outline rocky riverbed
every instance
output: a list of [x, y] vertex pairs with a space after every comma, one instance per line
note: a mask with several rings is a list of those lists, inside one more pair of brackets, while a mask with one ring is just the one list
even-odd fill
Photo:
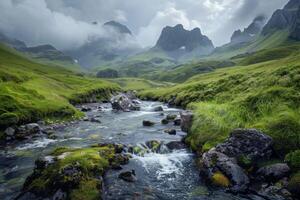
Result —
[[[98, 195], [105, 199], [216, 199], [289, 199], [289, 194], [284, 188], [284, 181], [288, 175], [290, 169], [284, 163], [255, 169], [255, 173], [250, 170], [251, 162], [257, 159], [269, 159], [272, 154], [272, 139], [255, 130], [236, 130], [227, 141], [202, 155], [199, 163], [196, 155], [188, 149], [182, 141], [186, 134], [183, 130], [188, 132], [191, 126], [192, 114], [179, 109], [171, 108], [161, 102], [142, 102], [119, 95], [113, 99], [113, 103], [98, 103], [81, 105], [83, 106], [77, 107], [86, 113], [86, 117], [81, 120], [64, 125], [48, 126], [40, 125], [40, 129], [35, 128], [36, 132], [33, 137], [17, 142], [8, 143], [1, 148], [0, 161], [1, 178], [0, 183], [0, 199], [8, 200], [16, 198], [21, 199], [33, 199], [48, 198], [64, 199], [70, 196], [85, 194], [84, 191], [92, 191], [85, 195]], [[260, 186], [265, 188], [261, 191], [254, 187], [253, 181], [261, 182]], [[275, 179], [282, 182], [281, 187], [272, 183], [269, 178]], [[40, 187], [40, 183], [44, 183], [50, 180], [45, 187]], [[86, 189], [87, 185], [95, 187]], [[198, 176], [200, 171], [203, 176]], [[252, 178], [257, 175], [258, 179]]]

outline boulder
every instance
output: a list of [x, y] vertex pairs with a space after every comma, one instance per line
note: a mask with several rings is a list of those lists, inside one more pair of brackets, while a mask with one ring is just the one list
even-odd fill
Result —
[[12, 137], [14, 136], [16, 131], [15, 130], [14, 128], [10, 127], [9, 127], [3, 132], [7, 135], [5, 136]]
[[92, 110], [90, 107], [82, 106], [81, 109], [82, 112], [88, 112]]
[[276, 164], [271, 165], [263, 167], [262, 167], [257, 171], [257, 175], [265, 180], [272, 182], [275, 182], [283, 178], [288, 176], [290, 172], [290, 170], [289, 166], [285, 163], [278, 163]]
[[97, 123], [101, 123], [101, 120], [100, 119], [96, 117], [93, 117], [89, 120], [92, 122]]
[[272, 146], [273, 142], [272, 138], [255, 129], [237, 129], [232, 132], [231, 132], [230, 136], [224, 143], [217, 145], [216, 150], [217, 151], [222, 153], [230, 157], [234, 157], [236, 158], [240, 156], [243, 156], [252, 161], [256, 161], [262, 159], [269, 159], [272, 154]]
[[162, 119], [161, 122], [161, 123], [165, 125], [169, 123], [170, 122], [166, 119]]
[[166, 117], [166, 118], [168, 121], [172, 121], [176, 119], [177, 117], [177, 115], [173, 114], [168, 114]]
[[134, 170], [130, 171], [128, 171], [120, 173], [118, 177], [123, 180], [129, 182], [133, 182], [137, 181], [136, 175]]
[[35, 123], [32, 123], [25, 125], [28, 132], [33, 134], [38, 133], [42, 130], [41, 129], [39, 125], [40, 124]]
[[185, 149], [186, 147], [186, 146], [183, 142], [177, 141], [173, 141], [166, 144], [166, 145], [168, 149], [172, 150], [176, 150]]
[[192, 126], [193, 118], [193, 113], [189, 111], [183, 111], [180, 113], [181, 121], [181, 130], [188, 133], [188, 131], [189, 133]]
[[130, 97], [125, 94], [120, 94], [111, 98], [111, 101], [112, 109], [120, 111], [120, 110], [125, 111], [133, 111], [140, 110], [140, 108], [137, 102], [134, 103], [131, 98], [133, 97]]
[[156, 106], [158, 107], [154, 107], [153, 110], [155, 112], [159, 112], [164, 111], [163, 107], [161, 106]]
[[181, 119], [180, 118], [176, 118], [174, 121], [174, 125], [176, 126], [180, 126], [181, 124]]
[[40, 127], [37, 123], [31, 123], [29, 124], [23, 125], [17, 128], [15, 135], [16, 135], [16, 138], [20, 139], [24, 139], [30, 136], [41, 133], [42, 131]]
[[174, 129], [168, 129], [164, 130], [164, 132], [169, 134], [170, 135], [176, 135], [176, 130]]
[[218, 151], [214, 148], [209, 151], [203, 154], [202, 159], [203, 165], [203, 169], [202, 174], [206, 175], [212, 181], [215, 176], [215, 175], [221, 172], [221, 173], [225, 175], [223, 176], [230, 180], [230, 188], [232, 192], [246, 192], [247, 189], [249, 184], [249, 179], [245, 172], [244, 171], [237, 163], [235, 158], [231, 158], [226, 155]]
[[155, 123], [151, 121], [145, 120], [143, 122], [143, 126], [149, 126], [147, 127], [154, 126]]

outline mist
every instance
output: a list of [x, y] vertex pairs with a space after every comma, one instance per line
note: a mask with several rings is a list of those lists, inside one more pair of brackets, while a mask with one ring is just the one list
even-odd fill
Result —
[[[81, 46], [95, 38], [111, 38], [113, 34], [102, 28], [102, 24], [110, 20], [114, 20], [126, 25], [134, 34], [135, 39], [127, 38], [123, 41], [116, 42], [115, 46], [141, 46], [145, 47], [154, 46], [158, 38], [163, 27], [179, 24], [183, 24], [186, 29], [200, 28], [203, 34], [207, 35], [213, 42], [217, 46], [227, 43], [234, 30], [246, 28], [257, 15], [263, 15], [270, 17], [275, 10], [284, 6], [288, 0], [274, 0], [270, 1], [254, 0], [156, 0], [149, 1], [143, 0], [132, 0], [128, 1], [118, 0], [87, 0], [83, 1], [79, 0], [1, 0], [0, 5], [1, 10], [0, 17], [0, 31], [11, 37], [24, 41], [30, 46], [42, 44], [51, 44], [59, 49], [65, 50], [77, 48]], [[97, 21], [99, 25], [92, 25], [93, 21]]]

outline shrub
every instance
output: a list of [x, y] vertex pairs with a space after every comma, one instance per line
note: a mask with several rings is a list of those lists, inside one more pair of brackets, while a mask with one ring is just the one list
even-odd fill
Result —
[[300, 150], [296, 150], [296, 151], [290, 153], [285, 156], [285, 161], [288, 162], [289, 166], [294, 170], [300, 170]]

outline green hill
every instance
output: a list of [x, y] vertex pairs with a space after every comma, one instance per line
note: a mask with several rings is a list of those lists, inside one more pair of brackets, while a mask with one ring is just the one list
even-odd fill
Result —
[[14, 50], [0, 44], [0, 126], [2, 129], [11, 125], [35, 121], [42, 119], [46, 120], [55, 119], [61, 119], [77, 117], [81, 115], [73, 106], [70, 102], [75, 103], [83, 102], [93, 98], [106, 98], [111, 92], [119, 89], [118, 85], [110, 82], [86, 77], [61, 67], [37, 63], [23, 56]]
[[[171, 99], [175, 96], [177, 105], [187, 107], [194, 110], [196, 116], [192, 131], [187, 140], [195, 150], [203, 149], [207, 149], [224, 140], [228, 135], [231, 130], [239, 127], [256, 128], [260, 129], [273, 137], [278, 154], [283, 155], [289, 152], [300, 148], [300, 63], [299, 46], [282, 47], [282, 53], [285, 52], [284, 48], [292, 50], [282, 58], [280, 56], [275, 60], [268, 61], [250, 65], [246, 65], [260, 61], [261, 55], [267, 53], [267, 51], [255, 53], [240, 60], [240, 63], [245, 65], [223, 69], [219, 69], [213, 72], [205, 74], [197, 75], [185, 82], [176, 86], [167, 88], [148, 90], [140, 93], [142, 98], [155, 99], [163, 101], [167, 101]], [[280, 51], [278, 49], [268, 50], [272, 52]], [[273, 56], [278, 55], [272, 53]]]

